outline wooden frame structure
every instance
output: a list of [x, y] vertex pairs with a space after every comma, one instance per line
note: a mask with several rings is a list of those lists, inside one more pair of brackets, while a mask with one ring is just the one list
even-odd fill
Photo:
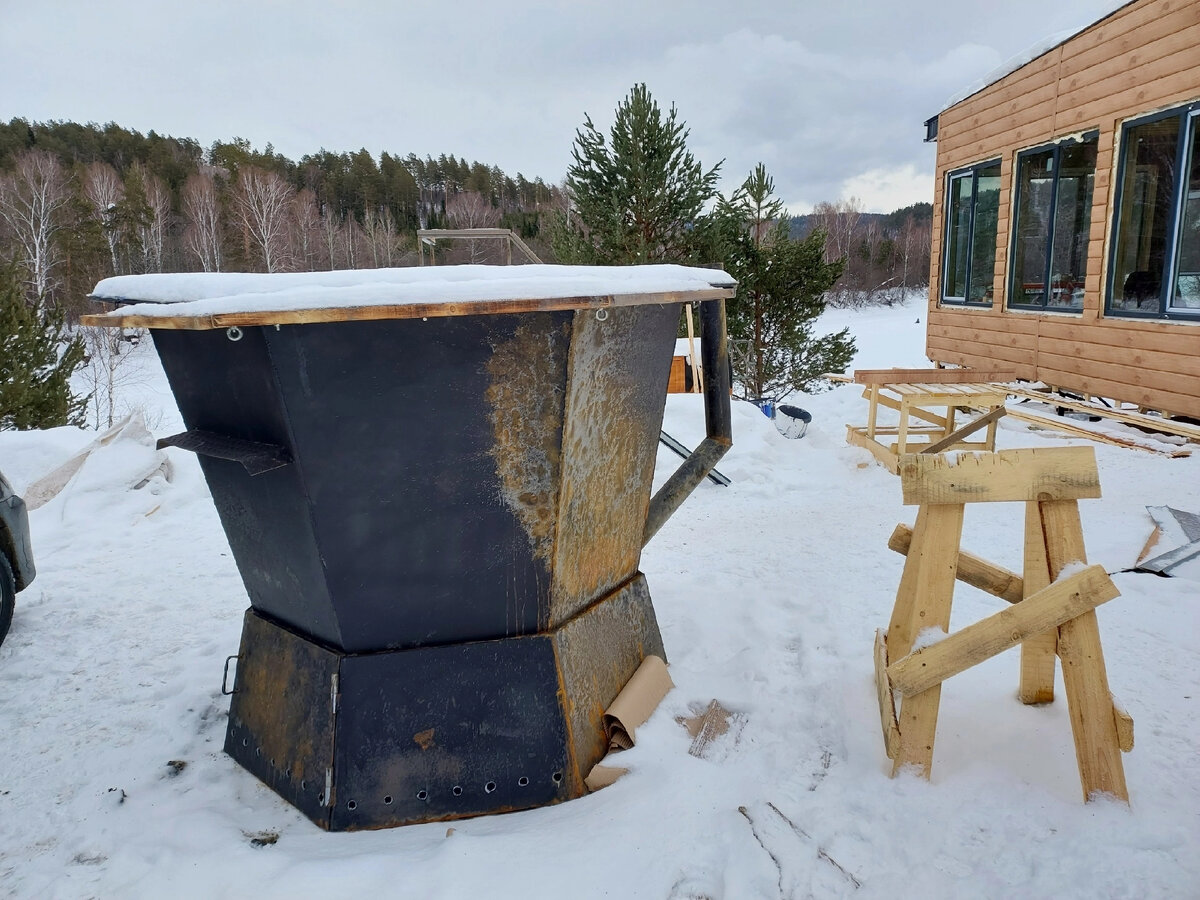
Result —
[[[1017, 377], [1089, 396], [1103, 397], [1172, 415], [1200, 418], [1200, 309], [1150, 315], [1113, 309], [1114, 294], [1129, 286], [1114, 286], [1114, 211], [1121, 202], [1119, 181], [1123, 134], [1130, 122], [1173, 109], [1189, 110], [1200, 98], [1200, 0], [1135, 0], [945, 110], [925, 124], [938, 143], [926, 355], [936, 363], [985, 368], [1000, 366], [1015, 369]], [[1047, 298], [1039, 310], [1010, 304], [1015, 269], [1019, 163], [1033, 151], [1084, 140], [1096, 141], [1090, 219], [1078, 224], [1085, 272], [1075, 271], [1067, 289], [1041, 284]], [[993, 274], [983, 298], [972, 304], [969, 286], [961, 302], [943, 300], [947, 253], [946, 228], [952, 179], [985, 163], [999, 168]], [[1186, 183], [1182, 201], [1190, 209], [1200, 198]], [[1139, 191], [1154, 188], [1138, 173]]]
[[[864, 385], [863, 397], [869, 401], [868, 421], [865, 426], [847, 425], [847, 443], [867, 449], [893, 474], [897, 473], [900, 457], [908, 453], [935, 453], [952, 450], [994, 450], [997, 421], [1005, 414], [1007, 386], [995, 382], [1013, 380], [1012, 372], [984, 372], [960, 369], [891, 369], [887, 370], [856, 370], [853, 382]], [[878, 424], [878, 413], [880, 406], [898, 412], [900, 422], [895, 426]], [[982, 415], [962, 425], [955, 420], [959, 409], [979, 410]], [[984, 437], [971, 440], [972, 435], [986, 428]]]
[[[1121, 755], [1133, 747], [1133, 721], [1115, 702], [1109, 690], [1095, 608], [1119, 594], [1101, 566], [1087, 566], [1077, 500], [1101, 496], [1093, 448], [1067, 447], [970, 455], [951, 462], [945, 456], [917, 454], [901, 457], [900, 470], [905, 504], [919, 506], [915, 527], [898, 526], [888, 546], [907, 556], [888, 630], [876, 632], [875, 673], [885, 747], [894, 774], [913, 767], [926, 779], [930, 776], [942, 681], [1020, 643], [1022, 647], [1019, 699], [1028, 705], [1053, 701], [1056, 655], [1061, 662], [1084, 800], [1106, 793], [1129, 802]], [[1022, 577], [959, 549], [965, 504], [983, 501], [1015, 501], [1025, 503], [1024, 573]], [[1011, 607], [948, 636], [953, 589], [956, 578], [1008, 601]], [[902, 697], [897, 715], [896, 694]]]
[[436, 265], [436, 256], [431, 250], [438, 240], [502, 240], [506, 241], [506, 265], [511, 265], [514, 246], [530, 263], [541, 264], [541, 260], [516, 233], [510, 229], [498, 228], [469, 228], [467, 229], [418, 229], [417, 236], [419, 265], [425, 265], [425, 249], [427, 245], [431, 248], [430, 257], [430, 265]]

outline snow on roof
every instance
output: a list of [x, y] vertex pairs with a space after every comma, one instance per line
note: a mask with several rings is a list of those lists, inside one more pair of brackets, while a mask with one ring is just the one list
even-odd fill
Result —
[[947, 99], [940, 109], [939, 114], [986, 88], [1111, 15], [1123, 6], [1128, 5], [1137, 0], [1111, 0], [1109, 7], [1105, 13], [1097, 18], [1073, 28], [1060, 31], [1037, 42], [1007, 60], [997, 67]]
[[570, 266], [546, 265], [498, 266], [468, 265], [268, 274], [236, 273], [184, 273], [117, 276], [100, 281], [90, 296], [95, 300], [138, 304], [112, 311], [111, 316], [207, 316], [225, 313], [269, 312], [370, 306], [501, 301], [512, 299], [546, 299], [694, 291], [734, 285], [734, 279], [722, 270], [669, 265], [623, 266]]

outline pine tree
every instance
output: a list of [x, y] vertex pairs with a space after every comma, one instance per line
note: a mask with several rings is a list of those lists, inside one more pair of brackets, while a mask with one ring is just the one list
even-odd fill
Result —
[[834, 285], [844, 269], [845, 259], [827, 263], [824, 257], [825, 233], [817, 228], [801, 241], [789, 238], [790, 218], [774, 193], [774, 182], [760, 163], [729, 201], [721, 200], [714, 215], [715, 231], [723, 249], [724, 269], [738, 281], [737, 296], [726, 305], [736, 390], [745, 399], [779, 399], [794, 390], [811, 390], [823, 372], [843, 372], [853, 358], [855, 347], [847, 329], [817, 338], [813, 337], [813, 324], [824, 308], [822, 295]]
[[566, 183], [574, 198], [576, 218], [561, 218], [551, 238], [556, 255], [562, 262], [606, 264], [641, 264], [653, 262], [681, 262], [693, 259], [699, 247], [695, 226], [705, 205], [714, 195], [720, 163], [706, 172], [687, 149], [688, 131], [673, 105], [665, 117], [644, 84], [637, 84], [617, 107], [610, 143], [586, 115], [584, 126], [577, 133]]
[[0, 271], [0, 430], [21, 430], [83, 424], [86, 398], [74, 397], [70, 387], [71, 374], [84, 362], [84, 347], [81, 337], [65, 337], [62, 311], [34, 307], [26, 302], [20, 278], [10, 265]]

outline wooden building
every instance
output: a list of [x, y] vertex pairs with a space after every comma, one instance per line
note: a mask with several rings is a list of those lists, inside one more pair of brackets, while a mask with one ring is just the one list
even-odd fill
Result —
[[938, 364], [1014, 369], [1022, 379], [1040, 380], [1060, 389], [1117, 400], [1174, 415], [1200, 417], [1200, 0], [1134, 0], [1069, 38], [1035, 53], [1029, 61], [951, 105], [927, 123], [927, 140], [938, 141], [927, 353]]

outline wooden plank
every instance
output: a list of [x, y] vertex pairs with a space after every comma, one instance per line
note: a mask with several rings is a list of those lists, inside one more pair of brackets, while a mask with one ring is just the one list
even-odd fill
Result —
[[[1108, 79], [1102, 90], [1093, 88], [1077, 92], [1078, 96], [1070, 99], [1073, 106], [1063, 105], [1055, 123], [1055, 130], [1076, 130], [1093, 123], [1107, 119], [1134, 115], [1185, 102], [1194, 97], [1196, 89], [1196, 74], [1194, 66], [1191, 70], [1178, 70], [1174, 74], [1143, 84], [1120, 79]], [[1172, 55], [1173, 65], [1182, 66], [1188, 63], [1189, 53], [1185, 51]]]
[[[1063, 47], [1062, 58], [1064, 62], [1076, 56], [1117, 43], [1121, 36], [1135, 29], [1139, 30], [1166, 14], [1179, 5], [1177, 0], [1144, 0], [1136, 3], [1127, 2], [1065, 43]], [[1191, 0], [1183, 0], [1185, 5]]]
[[[1010, 603], [1020, 602], [1024, 595], [1022, 577], [971, 553], [960, 550], [956, 561], [956, 579]], [[908, 555], [912, 540], [912, 529], [903, 524], [898, 524], [889, 539], [888, 548], [903, 555]]]
[[[970, 341], [967, 345], [974, 359], [984, 360], [983, 365], [997, 366], [1002, 365], [1011, 367], [1014, 376], [1009, 381], [1022, 376], [1032, 379], [1036, 366], [1036, 352], [1032, 349], [1015, 348], [983, 341]], [[926, 345], [927, 355], [937, 359], [944, 353], [964, 352], [964, 343], [968, 338], [949, 338], [927, 333]]]
[[[1057, 628], [1027, 638], [1022, 644], [1021, 650], [1018, 698], [1024, 704], [1037, 704], [1053, 702], [1057, 646]], [[1023, 599], [1048, 587], [1050, 583], [1049, 567], [1039, 509], [1036, 502], [1028, 501], [1026, 505], [1024, 529], [1023, 580]]]
[[1140, 29], [1135, 33], [1126, 35], [1124, 41], [1115, 41], [1103, 48], [1108, 53], [1091, 57], [1086, 65], [1077, 64], [1082, 57], [1075, 57], [1071, 65], [1060, 68], [1060, 94], [1067, 97], [1087, 86], [1121, 74], [1136, 70], [1144, 81], [1150, 81], [1169, 69], [1170, 58], [1181, 50], [1194, 49], [1200, 42], [1200, 14], [1181, 9], [1176, 15], [1158, 20], [1154, 29]]
[[123, 314], [118, 310], [108, 314], [93, 314], [80, 317], [81, 324], [93, 327], [140, 327], [170, 330], [204, 330], [267, 325], [309, 324], [329, 322], [446, 317], [468, 315], [490, 315], [525, 312], [587, 309], [690, 302], [694, 300], [727, 299], [735, 295], [733, 291], [723, 287], [698, 290], [548, 298], [519, 298], [490, 301], [474, 301], [345, 307], [313, 309], [288, 309], [226, 313], [198, 316]]
[[954, 311], [943, 309], [929, 316], [927, 331], [943, 337], [968, 335], [974, 340], [1032, 350], [1036, 345], [1039, 329], [1038, 317], [1006, 311], [1001, 315], [984, 318], [976, 318], [957, 316]]
[[[1028, 102], [1016, 102], [1005, 112], [992, 119], [982, 116], [979, 124], [962, 131], [955, 130], [947, 133], [944, 141], [944, 162], [955, 167], [972, 162], [993, 158], [998, 155], [997, 148], [1008, 147], [1022, 140], [1021, 135], [1050, 133], [1053, 128], [1057, 100], [1054, 82], [1032, 93]], [[939, 152], [943, 145], [942, 133], [939, 125]]]
[[1026, 335], [1036, 337], [1038, 330], [1038, 322], [1036, 318], [996, 308], [981, 309], [961, 306], [945, 305], [930, 311], [930, 323], [967, 327], [984, 332], [996, 332], [1000, 334]]
[[905, 698], [920, 693], [1016, 645], [1026, 638], [1038, 635], [1117, 597], [1119, 593], [1101, 566], [1091, 566], [1070, 576], [1059, 580], [1026, 599], [962, 629], [934, 644], [924, 647], [889, 665], [886, 673], [893, 690]]
[[[1173, 414], [1200, 417], [1200, 395], [1160, 390], [1125, 383], [1105, 377], [1083, 376], [1073, 371], [1066, 371], [1050, 365], [1042, 366], [1040, 358], [1037, 373], [1038, 379], [1062, 389], [1070, 390], [1088, 395], [1104, 397], [1144, 408], [1168, 411]], [[1188, 379], [1180, 378], [1180, 388], [1189, 388]], [[1200, 382], [1194, 386], [1200, 392]]]
[[[1058, 646], [1084, 799], [1089, 801], [1098, 793], [1110, 794], [1128, 802], [1128, 797], [1112, 700], [1107, 678], [1096, 613], [1093, 609], [1059, 626]], [[1039, 503], [1051, 578], [1056, 580], [1068, 565], [1087, 561], [1077, 502], [1056, 500]]]
[[1021, 397], [1076, 411], [1099, 415], [1103, 418], [1182, 437], [1194, 442], [1200, 442], [1200, 426], [1135, 411], [1115, 408], [1071, 399], [1056, 393], [1043, 392], [1017, 387], [1009, 392]]
[[936, 384], [947, 384], [993, 382], [1012, 380], [1015, 376], [1013, 372], [1006, 370], [985, 371], [956, 369], [898, 369], [861, 369], [854, 372], [855, 383], [867, 385], [893, 385], [913, 383]]
[[[1124, 362], [1103, 362], [1084, 356], [1065, 355], [1058, 351], [1063, 348], [1048, 343], [1038, 348], [1039, 368], [1072, 372], [1087, 380], [1103, 378], [1118, 382], [1131, 388], [1141, 388], [1153, 391], [1176, 392], [1181, 388], [1188, 389], [1187, 378], [1181, 378], [1180, 374], [1158, 370], [1151, 367], [1144, 368], [1133, 364], [1128, 360]], [[1200, 382], [1196, 382], [1196, 389], [1200, 391]], [[1100, 393], [1097, 391], [1088, 391], [1085, 393]]]
[[1200, 355], [1200, 327], [1192, 323], [1151, 321], [1113, 316], [1109, 316], [1092, 323], [1083, 323], [1076, 319], [1059, 318], [1049, 319], [1042, 323], [1041, 334], [1060, 340], [1077, 341], [1147, 353], [1161, 352], [1194, 357]]
[[1047, 85], [1054, 84], [1058, 79], [1059, 53], [1053, 48], [999, 80], [942, 111], [939, 117], [939, 139], [944, 128], [950, 132], [979, 126], [992, 111], [1003, 104], [1012, 102]]
[[1114, 721], [1117, 733], [1119, 749], [1123, 752], [1132, 752], [1134, 745], [1134, 723], [1132, 717], [1112, 697]]
[[885, 750], [889, 759], [894, 759], [898, 752], [900, 737], [893, 696], [886, 672], [887, 664], [886, 638], [882, 629], [877, 629], [874, 648], [874, 661], [877, 692]]
[[[1106, 105], [1102, 108], [1118, 110], [1126, 115], [1133, 115], [1151, 108], [1139, 104], [1154, 96], [1158, 85], [1169, 82], [1186, 85], [1190, 76], [1192, 86], [1196, 85], [1195, 44], [1189, 41], [1198, 31], [1193, 28], [1186, 28], [1177, 33], [1182, 42], [1173, 37], [1146, 46], [1128, 56], [1121, 56], [1092, 67], [1076, 76], [1060, 81], [1058, 103], [1060, 115], [1097, 105], [1097, 100]], [[1112, 104], [1112, 99], [1131, 96], [1133, 101], [1125, 105]], [[1146, 64], [1141, 64], [1147, 52], [1154, 53], [1157, 49], [1157, 55]], [[1138, 97], [1138, 90], [1146, 92]]]
[[941, 455], [907, 454], [899, 459], [904, 505], [1041, 500], [1065, 500], [1101, 497], [1094, 447], [1057, 447], [1010, 450], [979, 454], [964, 454], [954, 461]]
[[1046, 416], [1017, 408], [1010, 407], [1007, 414], [1011, 417], [1045, 429], [1057, 431], [1073, 436], [1128, 449], [1135, 449], [1175, 458], [1185, 458], [1191, 455], [1191, 450], [1180, 448], [1172, 448], [1168, 445], [1157, 444], [1151, 440], [1117, 435], [1112, 433], [1090, 428], [1079, 422], [1066, 420], [1062, 417]]
[[[904, 573], [887, 639], [889, 656], [897, 658], [907, 655], [917, 634], [929, 627], [948, 632], [964, 509], [961, 505], [924, 506], [919, 510], [914, 532], [912, 549], [906, 558]], [[900, 742], [893, 760], [892, 776], [903, 770], [914, 766], [926, 780], [930, 775], [941, 688], [938, 684], [921, 693], [907, 697], [902, 701], [899, 719]], [[898, 622], [906, 608], [909, 614], [907, 623]]]
[[[985, 367], [996, 364], [1000, 361], [985, 355], [990, 349], [982, 345], [977, 352], [967, 344], [957, 350], [943, 349], [935, 346], [927, 348], [927, 355], [939, 363], [978, 367]], [[1029, 365], [1018, 371], [1020, 376], [1028, 380], [1036, 379], [1036, 366]]]
[[[1123, 365], [1144, 371], [1151, 371], [1166, 375], [1200, 378], [1200, 357], [1167, 352], [1116, 347], [1100, 343], [1094, 339], [1104, 337], [1094, 332], [1087, 335], [1087, 340], [1065, 340], [1045, 335], [1039, 341], [1039, 348], [1052, 355], [1069, 359], [1087, 359], [1107, 365]], [[1200, 345], [1196, 349], [1200, 354]]]
[[850, 445], [861, 447], [867, 450], [886, 468], [895, 475], [897, 471], [897, 456], [881, 444], [866, 435], [865, 430], [851, 426], [847, 426], [847, 441]]
[[[910, 409], [909, 415], [931, 423], [944, 430], [947, 423], [945, 417], [939, 416], [926, 410], [918, 409]], [[877, 399], [878, 405], [897, 411], [901, 410], [901, 403], [891, 397], [881, 393]], [[868, 392], [876, 389], [872, 387], [867, 389], [863, 396], [868, 397]], [[876, 428], [876, 434], [880, 430]]]
[[[909, 653], [917, 632], [931, 625], [921, 607], [922, 599], [942, 591], [952, 593], [958, 562], [958, 540], [961, 536], [963, 506], [948, 505], [944, 507], [923, 507], [919, 509], [912, 531], [911, 541], [887, 634], [888, 653], [897, 659]], [[949, 547], [944, 545], [945, 536], [957, 537]]]
[[[922, 449], [920, 453], [937, 453], [951, 447], [977, 431], [995, 422], [1005, 414], [1004, 406], [998, 406], [974, 420], [959, 428], [940, 440]], [[985, 441], [984, 446], [990, 450], [995, 448]]]

